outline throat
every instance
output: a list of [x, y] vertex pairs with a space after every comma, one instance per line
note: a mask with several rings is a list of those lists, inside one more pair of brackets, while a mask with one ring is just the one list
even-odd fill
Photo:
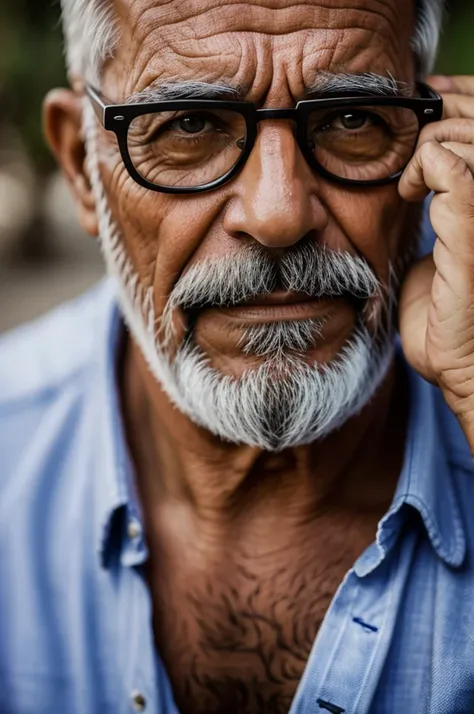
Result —
[[[138, 491], [145, 511], [151, 521], [155, 520], [153, 511], [156, 505], [165, 501], [178, 501], [191, 507], [206, 519], [220, 520], [223, 526], [243, 514], [245, 519], [250, 509], [261, 520], [272, 513], [274, 520], [317, 517], [322, 510], [336, 506], [351, 508], [356, 511], [389, 505], [399, 471], [404, 440], [402, 428], [404, 414], [398, 403], [402, 390], [393, 369], [372, 401], [363, 411], [323, 439], [307, 445], [272, 453], [249, 445], [225, 442], [198, 425], [174, 407], [160, 386], [152, 377], [140, 352], [134, 343], [128, 342], [122, 370], [122, 404], [128, 443], [134, 464]], [[378, 476], [383, 469], [388, 471], [384, 480]]]

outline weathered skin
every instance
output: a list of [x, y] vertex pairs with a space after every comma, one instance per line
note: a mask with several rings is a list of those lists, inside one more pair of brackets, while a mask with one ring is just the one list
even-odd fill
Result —
[[[389, 2], [375, 2], [370, 10], [365, 2], [335, 3], [329, 19], [334, 29], [328, 32], [329, 13], [315, 3], [244, 3], [212, 3], [157, 3], [151, 2], [118, 3], [125, 34], [116, 60], [109, 65], [103, 89], [110, 99], [120, 101], [155, 82], [176, 78], [223, 82], [228, 78], [250, 89], [246, 98], [266, 106], [292, 106], [321, 70], [359, 72], [369, 70], [384, 74], [388, 71], [401, 80], [413, 81], [413, 64], [409, 45], [412, 29], [410, 2], [403, 3], [404, 11], [394, 13]], [[290, 122], [266, 122], [253, 155], [237, 180], [217, 192], [192, 199], [160, 196], [141, 190], [129, 177], [120, 158], [114, 136], [104, 136], [106, 170], [105, 177], [114, 211], [125, 236], [127, 249], [145, 284], [159, 286], [155, 293], [156, 311], [159, 316], [177, 276], [197, 260], [238, 251], [244, 240], [254, 239], [274, 248], [290, 246], [308, 232], [318, 233], [318, 239], [332, 248], [362, 252], [384, 280], [389, 258], [396, 255], [406, 213], [395, 187], [364, 193], [338, 190], [313, 175], [294, 145]], [[216, 367], [236, 373], [247, 365], [236, 345], [240, 336], [229, 322], [216, 317], [211, 324], [198, 325], [198, 341], [204, 342]], [[330, 333], [322, 359], [332, 358], [353, 326], [354, 314], [347, 308], [338, 310], [327, 328]]]
[[[392, 369], [375, 399], [355, 418], [323, 442], [273, 455], [252, 448], [221, 443], [176, 411], [150, 375], [136, 346], [130, 340], [124, 347], [121, 374], [124, 415], [144, 510], [150, 554], [147, 573], [153, 600], [156, 643], [166, 665], [181, 714], [251, 714], [287, 712], [323, 616], [346, 571], [374, 537], [376, 525], [391, 501], [403, 454], [406, 401], [402, 377]], [[122, 163], [113, 135], [100, 134], [101, 172], [113, 214], [143, 285], [153, 286], [158, 317], [178, 277], [196, 261], [236, 253], [244, 243], [255, 241], [280, 252], [308, 235], [329, 247], [363, 255], [386, 284], [389, 259], [394, 265], [413, 243], [420, 201], [430, 187], [445, 192], [432, 217], [444, 237], [436, 250], [437, 268], [464, 256], [463, 267], [435, 279], [434, 295], [439, 306], [454, 283], [464, 306], [471, 300], [473, 255], [472, 222], [474, 156], [467, 165], [456, 162], [452, 150], [467, 159], [467, 149], [451, 144], [448, 151], [439, 145], [443, 132], [438, 128], [434, 141], [415, 158], [401, 187], [403, 201], [396, 186], [360, 191], [340, 188], [313, 174], [296, 148], [290, 123], [270, 121], [262, 125], [257, 144], [244, 170], [235, 180], [216, 191], [194, 197], [165, 196], [143, 190], [130, 179]], [[293, 107], [320, 71], [391, 73], [397, 80], [414, 81], [414, 60], [409, 46], [414, 24], [412, 0], [326, 0], [323, 8], [319, 2], [188, 0], [116, 0], [122, 37], [117, 57], [107, 65], [102, 90], [117, 103], [155, 82], [173, 79], [237, 82], [248, 90], [246, 98], [265, 107]], [[472, 381], [466, 383], [467, 399], [450, 399], [454, 387], [448, 378], [459, 345], [443, 332], [443, 315], [430, 301], [433, 264], [425, 266], [424, 295], [416, 296], [409, 284], [404, 304], [419, 307], [402, 324], [407, 354], [418, 369], [445, 387], [449, 405], [461, 404], [469, 416]], [[84, 163], [79, 97], [82, 78], [72, 78], [76, 92], [53, 92], [46, 103], [46, 128], [53, 147], [73, 188], [81, 224], [93, 235], [97, 234], [97, 218]], [[253, 365], [238, 347], [242, 329], [215, 310], [197, 322], [196, 339], [216, 367], [229, 374], [239, 374]], [[353, 308], [341, 301], [326, 307], [325, 343], [307, 357], [322, 362], [332, 360], [355, 325]], [[460, 228], [454, 252], [450, 248], [452, 221]], [[430, 313], [430, 331], [423, 345], [415, 339], [426, 330], [426, 312]], [[472, 351], [465, 349], [468, 375], [473, 364]], [[474, 320], [461, 306], [464, 323]], [[430, 172], [422, 158], [428, 153]], [[448, 136], [456, 143], [456, 128]], [[462, 200], [450, 200], [458, 192]]]

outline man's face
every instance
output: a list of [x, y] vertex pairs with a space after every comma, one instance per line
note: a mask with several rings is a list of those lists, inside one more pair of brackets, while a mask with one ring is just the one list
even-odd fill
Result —
[[[307, 164], [295, 141], [293, 123], [285, 120], [270, 120], [260, 123], [257, 141], [244, 169], [229, 183], [211, 192], [181, 196], [156, 193], [138, 186], [130, 177], [120, 157], [114, 134], [99, 131], [96, 147], [101, 176], [116, 234], [142, 291], [151, 303], [153, 318], [159, 324], [178, 282], [204, 261], [229, 264], [254, 250], [278, 262], [308, 244], [364, 259], [380, 283], [388, 289], [391, 269], [406, 253], [414, 233], [395, 184], [377, 188], [346, 188], [316, 174]], [[414, 82], [414, 65], [410, 42], [415, 25], [411, 0], [331, 0], [323, 5], [315, 0], [304, 2], [269, 0], [240, 3], [229, 0], [194, 0], [163, 2], [152, 0], [116, 0], [122, 37], [117, 55], [106, 67], [102, 88], [104, 95], [117, 104], [152, 86], [178, 81], [196, 81], [244, 87], [244, 99], [264, 108], [294, 107], [323, 72], [357, 74], [370, 72], [410, 83]], [[384, 295], [373, 296], [362, 305], [347, 296], [308, 300], [289, 297], [286, 285], [277, 285], [271, 303], [254, 298], [252, 305], [222, 306], [210, 304], [187, 311], [178, 307], [171, 316], [174, 329], [168, 345], [171, 354], [176, 354], [188, 334], [211, 368], [237, 381], [261, 364], [262, 354], [249, 348], [245, 336], [257, 326], [261, 334], [276, 327], [305, 322], [316, 326], [313, 338], [306, 341], [298, 357], [307, 365], [332, 364], [361, 323], [373, 335], [381, 325]]]

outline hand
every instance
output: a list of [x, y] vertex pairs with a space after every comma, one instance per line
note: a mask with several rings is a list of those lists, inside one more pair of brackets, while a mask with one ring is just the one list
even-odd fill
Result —
[[428, 82], [444, 96], [445, 108], [443, 121], [428, 126], [422, 131], [416, 153], [401, 179], [399, 190], [402, 197], [408, 201], [422, 201], [432, 190], [435, 194], [431, 205], [430, 218], [437, 238], [432, 255], [417, 263], [409, 273], [403, 286], [400, 304], [400, 331], [406, 359], [421, 375], [441, 388], [446, 402], [458, 418], [474, 453], [474, 76], [433, 78]]

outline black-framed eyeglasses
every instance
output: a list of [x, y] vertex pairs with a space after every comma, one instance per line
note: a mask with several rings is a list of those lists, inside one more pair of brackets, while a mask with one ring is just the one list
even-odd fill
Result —
[[92, 86], [85, 88], [103, 128], [116, 134], [123, 161], [131, 177], [140, 185], [154, 191], [177, 194], [191, 194], [215, 189], [232, 179], [242, 168], [250, 154], [256, 141], [259, 122], [266, 119], [290, 120], [296, 123], [295, 138], [302, 153], [313, 170], [330, 180], [348, 186], [381, 186], [397, 181], [413, 156], [421, 130], [427, 124], [442, 119], [443, 101], [439, 94], [425, 84], [418, 83], [418, 97], [390, 96], [334, 96], [298, 102], [293, 109], [258, 109], [248, 102], [191, 99], [139, 104], [111, 104]]

